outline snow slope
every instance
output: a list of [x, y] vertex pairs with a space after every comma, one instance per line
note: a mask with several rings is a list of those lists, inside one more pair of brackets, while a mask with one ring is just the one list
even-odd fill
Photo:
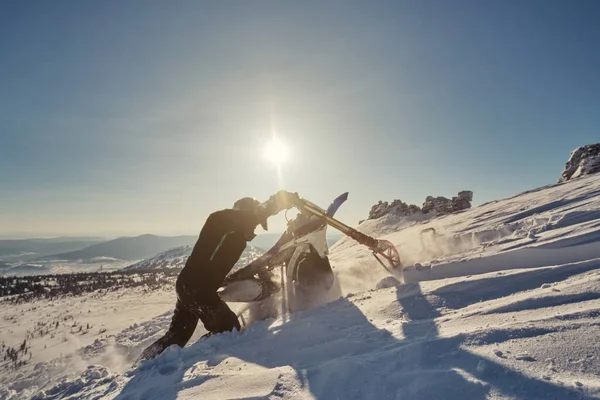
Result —
[[[83, 372], [50, 377], [44, 383], [34, 367], [27, 365], [22, 374], [6, 372], [1, 383], [0, 398], [75, 399], [251, 398], [350, 399], [600, 399], [600, 177], [594, 175], [544, 187], [456, 214], [430, 220], [393, 220], [384, 218], [363, 223], [360, 230], [393, 241], [398, 247], [406, 267], [403, 284], [388, 277], [366, 249], [345, 238], [331, 248], [331, 260], [344, 291], [343, 297], [315, 309], [257, 322], [238, 332], [217, 335], [198, 341], [192, 340], [184, 349], [172, 347], [155, 360], [143, 362], [135, 368], [102, 362], [102, 356], [111, 359], [115, 351], [108, 340], [96, 342], [87, 352], [95, 355]], [[116, 332], [111, 342], [119, 344], [121, 359], [130, 360], [167, 328], [171, 313], [169, 301], [147, 306], [134, 324]], [[199, 326], [193, 338], [204, 332]], [[144, 299], [158, 299], [149, 293]]]
[[[461, 213], [430, 219], [395, 219], [389, 216], [363, 223], [358, 229], [375, 237], [389, 240], [397, 246], [405, 267], [404, 279], [408, 282], [447, 278], [517, 268], [529, 268], [561, 264], [600, 257], [600, 175], [593, 175], [569, 182], [550, 185], [523, 193], [507, 199], [491, 202]], [[349, 238], [344, 238], [331, 248], [333, 262], [339, 270], [371, 271], [378, 268], [368, 249], [358, 246]], [[373, 282], [369, 281], [361, 287], [368, 289]]]

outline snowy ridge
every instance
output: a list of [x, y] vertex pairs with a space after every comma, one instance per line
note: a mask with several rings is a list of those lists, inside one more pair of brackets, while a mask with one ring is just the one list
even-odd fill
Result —
[[[600, 259], [600, 176], [591, 176], [544, 187], [452, 215], [420, 221], [381, 219], [362, 224], [359, 230], [396, 243], [406, 266], [403, 285], [389, 278], [367, 249], [345, 237], [331, 248], [331, 261], [345, 294], [322, 307], [253, 323], [241, 332], [227, 333], [196, 341], [204, 331], [199, 325], [191, 342], [183, 349], [172, 347], [156, 359], [130, 368], [132, 358], [167, 329], [173, 307], [172, 287], [160, 293], [113, 293], [107, 298], [88, 298], [97, 307], [109, 307], [97, 321], [106, 321], [113, 305], [123, 304], [122, 311], [115, 311], [109, 337], [95, 339], [88, 333], [83, 362], [43, 381], [39, 371], [29, 364], [17, 373], [4, 371], [0, 383], [0, 398], [74, 399], [245, 398], [273, 398], [296, 399], [335, 398], [418, 399], [600, 399]], [[21, 310], [32, 305], [20, 305], [15, 309], [2, 309], [1, 332], [23, 326]], [[48, 304], [39, 304], [38, 314], [45, 315], [55, 312]], [[59, 309], [69, 309], [69, 299], [63, 299]], [[8, 317], [18, 319], [16, 323], [6, 322]]]
[[34, 275], [38, 275], [50, 273], [51, 269], [47, 266], [39, 264], [31, 264], [26, 264], [10, 265], [6, 264], [0, 265], [0, 276], [11, 276]]
[[85, 262], [53, 261], [43, 261], [32, 263], [0, 264], [0, 277], [17, 276], [31, 276], [38, 275], [61, 274], [86, 273], [104, 271], [117, 270], [126, 266], [129, 262], [124, 261], [107, 257], [98, 257]]
[[[493, 202], [459, 213], [415, 222], [402, 219], [397, 223], [384, 217], [378, 220], [368, 221], [359, 226], [359, 230], [375, 237], [389, 240], [397, 246], [405, 268], [404, 278], [408, 281], [417, 281], [446, 278], [514, 268], [528, 268], [572, 262], [600, 257], [600, 176], [591, 175], [572, 182], [550, 185], [503, 200]], [[332, 249], [331, 261], [341, 269], [377, 269], [376, 263], [367, 248], [358, 246], [349, 238], [343, 238]]]
[[125, 268], [125, 270], [156, 270], [165, 268], [170, 269], [175, 268], [182, 269], [191, 253], [193, 247], [189, 245], [174, 248], [158, 254], [154, 256], [131, 265]]
[[[188, 245], [174, 248], [158, 254], [155, 256], [126, 267], [125, 270], [140, 270], [149, 271], [165, 269], [182, 269], [192, 251], [193, 247], [194, 246]], [[253, 260], [263, 254], [261, 250], [252, 245], [248, 245], [234, 268], [245, 266]]]

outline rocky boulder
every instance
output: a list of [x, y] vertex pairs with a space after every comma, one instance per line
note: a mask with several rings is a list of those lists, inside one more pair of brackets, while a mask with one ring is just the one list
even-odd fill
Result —
[[369, 213], [368, 219], [377, 219], [386, 215], [391, 214], [397, 216], [409, 216], [418, 213], [440, 215], [456, 212], [470, 208], [473, 195], [473, 191], [460, 191], [458, 195], [449, 199], [441, 196], [435, 197], [428, 195], [422, 207], [417, 206], [413, 204], [409, 205], [403, 201], [396, 199], [390, 203], [380, 201], [372, 207]]
[[400, 200], [396, 199], [391, 203], [379, 201], [376, 205], [372, 206], [368, 219], [376, 219], [388, 214], [392, 214], [402, 216], [406, 216], [414, 214], [421, 211], [420, 207], [413, 204], [409, 205]]
[[582, 176], [600, 172], [600, 143], [598, 144], [592, 144], [579, 147], [571, 152], [569, 160], [566, 163], [560, 181], [565, 181]]
[[422, 212], [426, 214], [432, 212], [433, 212], [437, 215], [443, 215], [471, 208], [471, 202], [473, 198], [473, 191], [460, 191], [458, 195], [450, 199], [443, 197], [437, 197], [427, 196], [422, 208]]

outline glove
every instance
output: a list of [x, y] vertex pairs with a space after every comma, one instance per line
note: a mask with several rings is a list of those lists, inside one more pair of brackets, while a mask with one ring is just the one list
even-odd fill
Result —
[[263, 209], [261, 213], [264, 216], [270, 216], [275, 215], [281, 211], [285, 209], [289, 209], [293, 207], [298, 203], [300, 198], [297, 193], [293, 193], [283, 190], [281, 190], [269, 198], [263, 205]]
[[276, 203], [281, 210], [285, 209], [289, 209], [295, 206], [299, 199], [299, 195], [297, 193], [293, 193], [283, 190], [278, 191], [272, 198], [274, 197]]

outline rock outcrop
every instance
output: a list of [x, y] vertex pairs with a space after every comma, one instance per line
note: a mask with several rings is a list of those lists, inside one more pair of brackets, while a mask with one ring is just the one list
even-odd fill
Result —
[[579, 147], [571, 152], [569, 160], [566, 163], [560, 181], [567, 181], [571, 179], [600, 172], [600, 143], [598, 144], [591, 144]]
[[376, 205], [372, 206], [368, 219], [376, 219], [388, 214], [392, 214], [402, 216], [406, 216], [414, 214], [421, 211], [421, 208], [413, 204], [409, 205], [405, 203], [400, 200], [396, 199], [390, 205], [387, 201], [385, 202], [379, 201]]
[[440, 215], [456, 212], [470, 208], [473, 197], [473, 192], [467, 190], [457, 193], [459, 194], [451, 199], [439, 196], [438, 197], [428, 196], [425, 200], [422, 207], [413, 204], [409, 204], [397, 199], [389, 203], [380, 200], [377, 204], [373, 205], [369, 213], [368, 219], [377, 219], [386, 215], [391, 214], [397, 216], [409, 216], [418, 213]]
[[473, 191], [460, 191], [457, 196], [450, 199], [443, 197], [436, 197], [428, 196], [425, 201], [422, 208], [422, 212], [426, 214], [432, 212], [433, 212], [437, 215], [441, 215], [459, 211], [470, 208], [473, 197]]

